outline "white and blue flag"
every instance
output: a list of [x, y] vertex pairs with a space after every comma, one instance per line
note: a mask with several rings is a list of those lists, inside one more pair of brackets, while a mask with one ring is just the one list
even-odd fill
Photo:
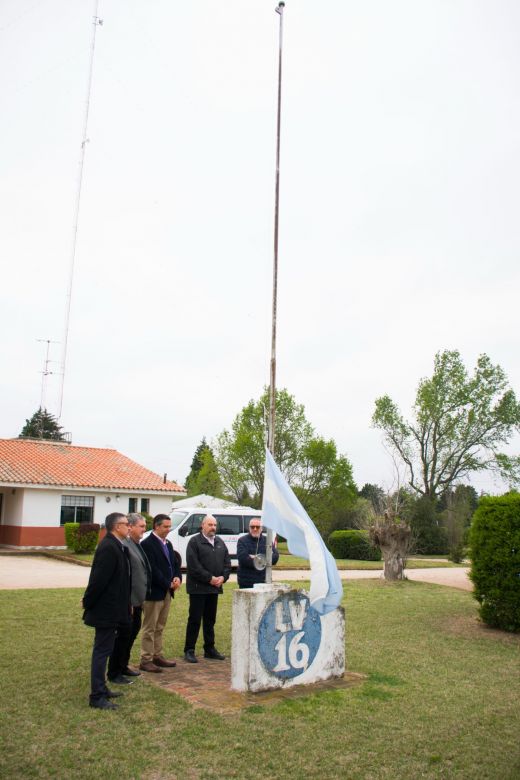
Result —
[[314, 524], [287, 483], [268, 449], [266, 457], [262, 512], [262, 524], [287, 539], [289, 553], [310, 560], [311, 574], [310, 601], [313, 608], [323, 615], [338, 607], [342, 597], [342, 585], [335, 561]]

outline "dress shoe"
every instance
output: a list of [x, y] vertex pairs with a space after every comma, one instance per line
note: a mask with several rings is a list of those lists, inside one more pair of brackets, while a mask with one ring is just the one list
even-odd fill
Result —
[[125, 695], [121, 692], [112, 691], [108, 689], [106, 689], [104, 696], [108, 699], [117, 698], [122, 696]]
[[156, 666], [164, 668], [172, 668], [176, 666], [176, 662], [167, 660], [163, 657], [161, 657], [157, 656], [153, 658], [153, 662]]
[[215, 649], [217, 648], [212, 648], [204, 652], [204, 658], [208, 659], [217, 660], [225, 660], [225, 656], [220, 653]]
[[193, 663], [198, 663], [198, 659], [197, 659], [193, 650], [187, 650], [184, 655], [184, 659], [186, 662]]
[[106, 698], [100, 698], [89, 701], [89, 706], [95, 708], [106, 710], [113, 710], [118, 709], [118, 705], [111, 702]]
[[123, 670], [122, 675], [126, 676], [135, 677], [140, 676], [140, 672], [135, 670], [133, 670], [128, 667], [125, 667], [127, 668]]
[[129, 684], [133, 684], [133, 681], [127, 679], [120, 674], [112, 678], [108, 678], [111, 683], [121, 685]]
[[145, 662], [141, 662], [139, 668], [140, 670], [149, 672], [158, 673], [162, 673], [162, 669], [157, 666], [152, 662], [151, 661], [147, 661]]

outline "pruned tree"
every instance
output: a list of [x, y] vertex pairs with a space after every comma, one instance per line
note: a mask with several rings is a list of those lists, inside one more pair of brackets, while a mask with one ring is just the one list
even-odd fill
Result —
[[369, 533], [372, 543], [381, 549], [384, 562], [384, 575], [385, 579], [394, 581], [403, 579], [406, 562], [412, 541], [412, 532], [409, 524], [400, 518], [389, 505], [384, 514], [377, 517], [369, 528]]
[[416, 493], [432, 498], [440, 496], [459, 480], [474, 472], [493, 470], [513, 485], [520, 482], [520, 458], [510, 456], [501, 451], [520, 425], [520, 406], [502, 368], [492, 364], [487, 354], [480, 354], [473, 375], [468, 374], [458, 351], [446, 351], [436, 353], [433, 376], [420, 381], [417, 392], [411, 421], [406, 420], [390, 397], [386, 395], [376, 399], [373, 426], [382, 430], [390, 448], [406, 466], [409, 485]]
[[66, 436], [62, 428], [55, 417], [45, 409], [41, 407], [27, 420], [18, 438], [35, 438], [59, 441], [66, 441]]

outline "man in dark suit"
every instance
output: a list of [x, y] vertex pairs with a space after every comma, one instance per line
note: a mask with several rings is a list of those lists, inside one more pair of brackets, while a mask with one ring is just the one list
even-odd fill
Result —
[[213, 516], [208, 515], [203, 519], [200, 533], [193, 537], [188, 544], [186, 556], [187, 566], [187, 590], [190, 599], [189, 614], [186, 632], [184, 660], [190, 663], [197, 663], [195, 649], [201, 623], [203, 623], [204, 649], [204, 658], [216, 660], [226, 659], [215, 647], [215, 635], [214, 631], [218, 602], [218, 595], [223, 593], [222, 584], [228, 580], [231, 570], [231, 562], [227, 547], [220, 537], [216, 536], [217, 522]]
[[131, 590], [132, 619], [130, 624], [119, 626], [113, 650], [109, 658], [107, 675], [110, 682], [117, 684], [128, 684], [132, 682], [126, 678], [139, 676], [140, 672], [129, 668], [129, 660], [134, 642], [141, 628], [143, 603], [150, 593], [152, 574], [150, 564], [140, 544], [146, 528], [146, 522], [143, 516], [137, 513], [128, 514], [129, 532], [128, 537], [124, 543], [128, 549], [132, 577]]
[[175, 661], [165, 659], [163, 652], [163, 634], [166, 624], [174, 592], [180, 587], [182, 579], [179, 562], [171, 544], [166, 538], [171, 528], [171, 518], [165, 514], [158, 514], [154, 519], [152, 533], [142, 542], [141, 546], [149, 561], [151, 569], [151, 590], [144, 603], [141, 648], [140, 670], [158, 673], [164, 668], [172, 667], [176, 665]]
[[107, 687], [105, 678], [106, 664], [114, 646], [118, 626], [130, 623], [131, 607], [130, 603], [131, 573], [128, 552], [123, 543], [128, 534], [128, 521], [125, 515], [120, 513], [113, 513], [108, 515], [105, 521], [106, 535], [96, 549], [88, 583], [82, 602], [84, 609], [83, 619], [85, 624], [95, 628], [95, 634], [91, 665], [91, 690], [89, 702], [90, 706], [101, 709], [116, 709], [117, 705], [109, 700], [122, 694], [110, 691]]

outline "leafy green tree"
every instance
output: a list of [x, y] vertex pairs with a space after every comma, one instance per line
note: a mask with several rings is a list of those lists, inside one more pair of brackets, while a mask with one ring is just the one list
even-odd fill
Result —
[[458, 351], [446, 351], [436, 353], [433, 376], [420, 381], [417, 392], [411, 421], [405, 420], [395, 403], [386, 395], [376, 399], [373, 426], [382, 430], [389, 446], [406, 466], [410, 486], [416, 493], [434, 499], [461, 479], [474, 472], [494, 470], [512, 484], [520, 481], [520, 457], [511, 457], [500, 451], [520, 425], [520, 406], [502, 368], [492, 364], [487, 354], [480, 355], [473, 375], [468, 374]]
[[377, 513], [372, 503], [369, 499], [363, 498], [360, 494], [350, 508], [346, 511], [344, 519], [343, 529], [351, 529], [368, 530], [373, 523], [377, 514], [381, 514], [383, 510], [383, 503]]
[[[238, 499], [245, 485], [250, 486], [261, 496], [263, 489], [264, 466], [268, 424], [267, 413], [269, 406], [269, 392], [267, 387], [258, 401], [250, 400], [233, 421], [230, 431], [224, 430], [217, 438], [215, 444], [215, 455], [224, 488]], [[296, 478], [301, 468], [304, 450], [312, 439], [314, 432], [312, 427], [306, 419], [303, 405], [297, 404], [294, 398], [284, 389], [276, 391], [275, 449], [274, 458], [290, 485], [301, 482]]]
[[188, 492], [189, 488], [190, 481], [197, 476], [201, 469], [203, 464], [202, 457], [203, 452], [207, 449], [209, 445], [207, 444], [205, 436], [203, 437], [200, 443], [197, 447], [193, 456], [189, 475], [186, 477], [185, 484], [186, 489]]
[[35, 438], [59, 441], [66, 441], [66, 437], [61, 426], [59, 424], [57, 419], [45, 409], [41, 407], [27, 420], [18, 438]]
[[212, 451], [209, 447], [202, 452], [201, 460], [203, 465], [191, 481], [188, 495], [192, 496], [194, 495], [205, 494], [217, 497], [221, 497], [222, 490], [221, 481]]
[[188, 496], [192, 496], [203, 494], [220, 497], [222, 492], [222, 487], [220, 478], [211, 447], [207, 443], [204, 436], [195, 453], [192, 460], [190, 473], [186, 479], [185, 484]]
[[[357, 493], [353, 479], [351, 465], [346, 457], [339, 455], [334, 442], [315, 435], [312, 425], [306, 420], [304, 408], [284, 388], [276, 392], [275, 448], [274, 457], [283, 474], [322, 533], [327, 534], [336, 527], [341, 515], [355, 499]], [[217, 437], [215, 445], [215, 457], [224, 488], [239, 501], [245, 488], [261, 497], [263, 490], [265, 451], [267, 436], [267, 411], [269, 404], [269, 392], [267, 388], [258, 401], [251, 400], [236, 417], [229, 431], [225, 430]]]
[[387, 504], [387, 497], [384, 490], [376, 484], [365, 483], [359, 493], [360, 498], [369, 500], [375, 512], [381, 515]]
[[466, 485], [457, 485], [454, 490], [446, 491], [439, 503], [439, 508], [442, 509], [441, 515], [442, 523], [446, 530], [450, 557], [455, 562], [459, 562], [463, 559], [464, 546], [468, 538], [472, 517], [478, 505], [478, 497], [474, 488]]

